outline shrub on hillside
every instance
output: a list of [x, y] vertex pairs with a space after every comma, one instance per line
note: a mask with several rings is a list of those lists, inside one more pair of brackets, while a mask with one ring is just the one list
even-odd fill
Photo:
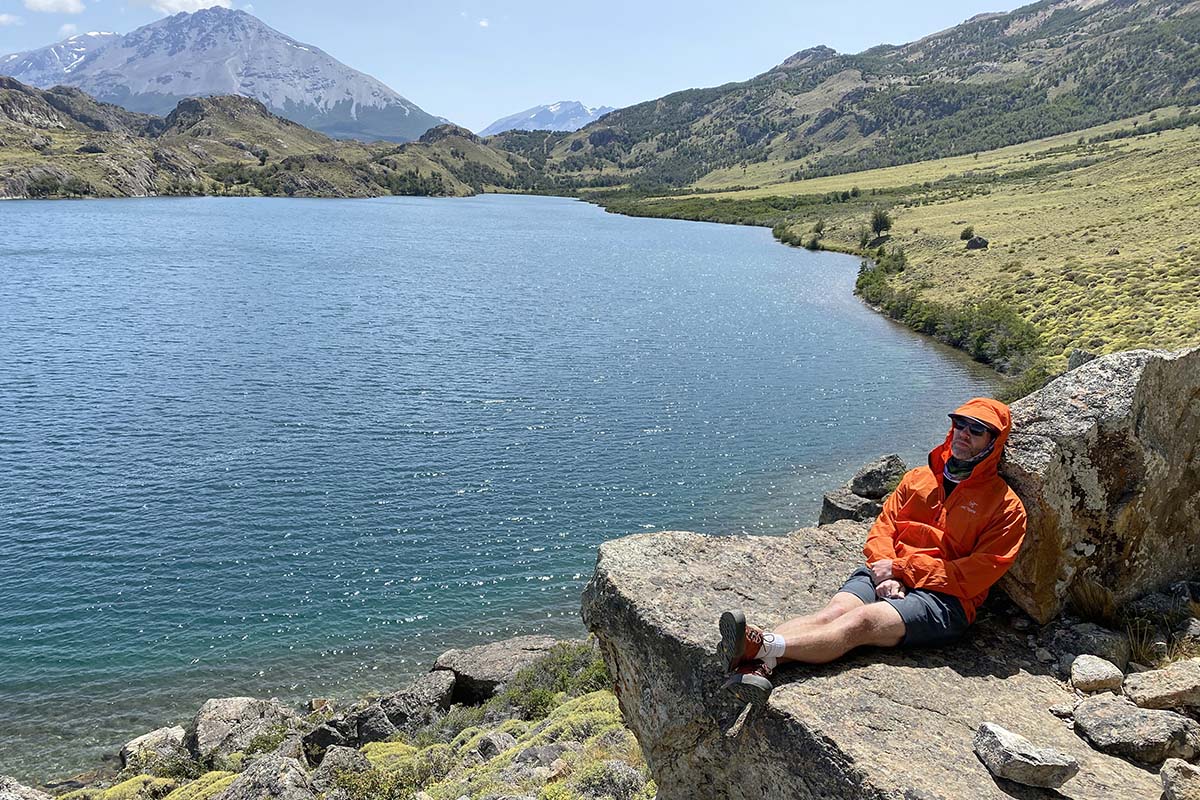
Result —
[[960, 240], [965, 241], [970, 240], [975, 235], [973, 226], [964, 227], [960, 233]]

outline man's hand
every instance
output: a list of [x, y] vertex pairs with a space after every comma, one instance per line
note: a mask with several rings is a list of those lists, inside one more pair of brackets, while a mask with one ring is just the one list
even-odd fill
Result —
[[892, 564], [892, 560], [882, 560], [867, 564], [872, 572], [874, 582], [877, 586], [883, 582], [893, 580]]
[[889, 579], [880, 583], [876, 586], [876, 594], [879, 599], [900, 599], [906, 596], [906, 587], [897, 580], [893, 579]]

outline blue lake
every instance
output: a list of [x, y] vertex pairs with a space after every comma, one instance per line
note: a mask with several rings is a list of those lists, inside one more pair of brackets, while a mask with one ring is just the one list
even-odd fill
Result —
[[299, 701], [396, 687], [447, 648], [520, 633], [582, 636], [577, 600], [604, 539], [652, 529], [777, 534], [815, 523], [822, 495], [875, 455], [896, 450], [914, 465], [946, 433], [946, 412], [966, 398], [995, 391], [992, 373], [883, 319], [852, 297], [856, 259], [780, 246], [765, 229], [619, 217], [580, 202], [555, 198], [489, 196], [460, 200], [385, 198], [373, 200], [178, 199], [0, 203], [0, 687], [0, 772], [39, 781], [88, 768], [137, 733], [187, 720], [207, 697], [250, 694]]

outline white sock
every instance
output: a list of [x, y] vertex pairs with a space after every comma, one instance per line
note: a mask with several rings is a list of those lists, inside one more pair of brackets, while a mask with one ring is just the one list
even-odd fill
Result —
[[764, 632], [763, 637], [763, 642], [756, 657], [761, 660], [769, 668], [774, 669], [778, 659], [784, 655], [786, 647], [786, 643], [784, 637], [776, 633], [768, 632]]

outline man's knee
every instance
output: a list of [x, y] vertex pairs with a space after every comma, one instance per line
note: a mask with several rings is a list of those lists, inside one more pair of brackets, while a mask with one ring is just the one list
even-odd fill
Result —
[[838, 623], [844, 626], [847, 636], [859, 645], [896, 646], [903, 640], [905, 633], [905, 625], [899, 613], [890, 603], [878, 602], [848, 611], [839, 618]]

